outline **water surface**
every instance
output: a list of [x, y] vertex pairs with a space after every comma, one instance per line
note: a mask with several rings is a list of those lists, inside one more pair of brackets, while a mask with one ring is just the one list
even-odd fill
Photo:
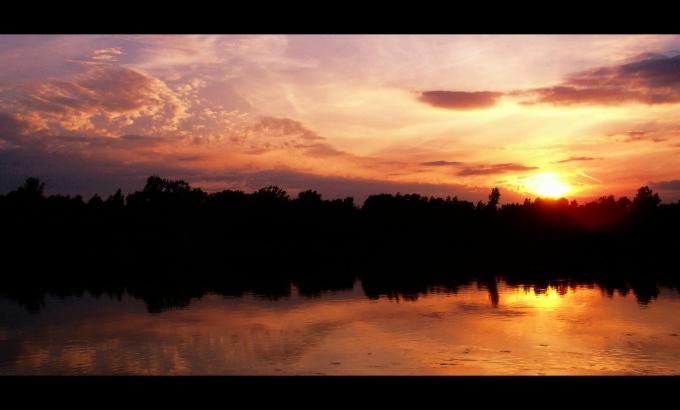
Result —
[[177, 306], [163, 309], [151, 308], [148, 302], [127, 292], [116, 294], [45, 295], [37, 308], [8, 297], [0, 297], [0, 374], [5, 375], [679, 375], [680, 367], [680, 295], [676, 288], [659, 287], [652, 297], [642, 297], [631, 291], [612, 291], [596, 285], [520, 285], [496, 278], [492, 283], [471, 281], [456, 287], [427, 286], [414, 293], [394, 292], [367, 292], [359, 280], [347, 290], [320, 291], [311, 296], [292, 284], [288, 291], [274, 297], [247, 292], [233, 297], [211, 291]]

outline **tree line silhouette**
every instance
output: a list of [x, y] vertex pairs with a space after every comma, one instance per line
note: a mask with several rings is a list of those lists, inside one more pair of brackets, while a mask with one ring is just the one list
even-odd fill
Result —
[[293, 274], [310, 278], [354, 271], [377, 277], [423, 275], [424, 270], [454, 272], [468, 267], [481, 272], [502, 269], [599, 269], [641, 272], [676, 271], [675, 253], [679, 244], [680, 203], [665, 204], [647, 185], [640, 188], [632, 199], [610, 195], [582, 205], [566, 199], [528, 198], [522, 203], [500, 204], [500, 191], [493, 187], [486, 202], [474, 203], [454, 197], [429, 197], [416, 194], [371, 194], [360, 207], [350, 198], [327, 200], [316, 190], [301, 191], [293, 198], [278, 186], [268, 186], [250, 193], [232, 189], [209, 194], [181, 180], [168, 180], [152, 174], [143, 189], [124, 196], [120, 189], [105, 199], [96, 194], [86, 201], [82, 196], [44, 195], [44, 184], [36, 177], [27, 178], [19, 188], [0, 196], [0, 242], [7, 260], [17, 261], [23, 276], [38, 278], [71, 276], [80, 277], [104, 276], [109, 278], [152, 277], [175, 280], [188, 273], [207, 272], [217, 275], [257, 270], [260, 276], [269, 280]]

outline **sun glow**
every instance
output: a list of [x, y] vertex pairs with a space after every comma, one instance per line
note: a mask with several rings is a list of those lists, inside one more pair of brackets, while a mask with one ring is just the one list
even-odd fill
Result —
[[528, 190], [542, 197], [558, 198], [571, 191], [571, 187], [561, 181], [558, 175], [553, 173], [541, 173], [528, 178], [525, 183]]

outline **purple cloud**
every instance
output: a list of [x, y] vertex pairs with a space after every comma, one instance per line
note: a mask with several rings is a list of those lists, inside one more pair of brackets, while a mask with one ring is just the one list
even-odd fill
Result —
[[671, 181], [666, 181], [650, 182], [649, 185], [655, 189], [659, 190], [663, 190], [680, 191], [680, 180], [669, 180]]
[[488, 108], [496, 104], [497, 99], [501, 97], [504, 93], [487, 91], [477, 92], [447, 91], [423, 91], [419, 98], [420, 101], [435, 107], [457, 110], [468, 110]]
[[28, 129], [28, 124], [25, 122], [16, 118], [12, 115], [0, 112], [0, 140], [4, 140], [17, 144], [21, 141], [21, 137], [24, 132]]
[[570, 76], [561, 84], [556, 86], [531, 90], [527, 93], [533, 96], [535, 100], [524, 102], [528, 104], [539, 103], [547, 103], [557, 105], [588, 104], [618, 104], [635, 102], [652, 105], [657, 104], [676, 103], [680, 102], [680, 54], [672, 56], [652, 55], [647, 54], [640, 57], [638, 61], [609, 67], [601, 67], [577, 73]]

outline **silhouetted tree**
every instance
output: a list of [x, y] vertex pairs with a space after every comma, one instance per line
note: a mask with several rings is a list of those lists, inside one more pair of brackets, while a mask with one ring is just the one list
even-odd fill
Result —
[[115, 208], [120, 208], [124, 206], [125, 204], [125, 198], [122, 193], [120, 187], [115, 193], [115, 194], [109, 196], [106, 201], [107, 206]]
[[33, 177], [28, 177], [25, 181], [23, 185], [19, 189], [29, 195], [42, 196], [44, 189], [44, 183], [41, 182], [39, 178]]
[[639, 188], [637, 193], [632, 203], [631, 210], [636, 214], [641, 215], [645, 215], [653, 211], [657, 208], [661, 201], [658, 194], [654, 193], [648, 186], [644, 186]]
[[289, 200], [289, 196], [286, 191], [277, 186], [271, 185], [260, 189], [256, 192], [252, 194], [258, 202], [285, 202]]
[[95, 193], [90, 199], [87, 203], [87, 207], [92, 210], [98, 210], [102, 209], [104, 205], [104, 201], [102, 199], [99, 195]]
[[486, 206], [486, 208], [492, 211], [498, 210], [497, 209], [500, 198], [500, 192], [498, 188], [493, 188], [491, 192], [488, 197], [489, 201]]
[[300, 202], [307, 203], [321, 203], [321, 194], [317, 193], [317, 191], [309, 189], [309, 190], [299, 192], [298, 195], [298, 199]]

